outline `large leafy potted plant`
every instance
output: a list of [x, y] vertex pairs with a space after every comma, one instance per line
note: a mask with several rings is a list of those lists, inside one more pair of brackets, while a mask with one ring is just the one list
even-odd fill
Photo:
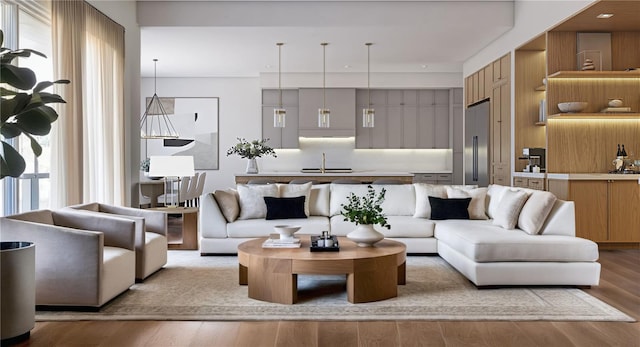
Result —
[[243, 138], [237, 138], [238, 142], [237, 144], [227, 150], [227, 156], [235, 154], [243, 158], [249, 159], [247, 164], [246, 173], [251, 174], [257, 174], [259, 170], [258, 169], [256, 158], [268, 155], [272, 155], [273, 157], [277, 157], [274, 149], [266, 144], [269, 139], [254, 140], [250, 142]]
[[21, 154], [6, 141], [23, 135], [29, 138], [33, 153], [37, 156], [41, 155], [42, 149], [36, 137], [49, 134], [53, 122], [57, 120], [58, 116], [57, 112], [46, 104], [55, 103], [66, 103], [59, 95], [43, 91], [54, 84], [68, 84], [69, 80], [60, 80], [52, 82], [46, 81], [38, 83], [34, 72], [30, 68], [14, 66], [13, 62], [17, 57], [27, 58], [34, 54], [47, 58], [43, 53], [29, 49], [12, 50], [3, 46], [4, 33], [0, 30], [0, 93], [1, 97], [0, 112], [1, 116], [0, 123], [0, 138], [2, 146], [0, 148], [0, 179], [7, 177], [19, 177], [24, 171], [26, 167], [25, 161]]
[[[29, 49], [12, 50], [1, 46], [4, 42], [4, 33], [0, 29], [0, 94], [1, 98], [0, 109], [0, 180], [6, 177], [19, 177], [25, 171], [26, 163], [21, 154], [6, 141], [23, 135], [30, 139], [31, 149], [36, 156], [41, 156], [42, 148], [35, 137], [49, 134], [52, 124], [58, 117], [56, 111], [46, 104], [66, 102], [58, 95], [43, 91], [56, 83], [69, 83], [69, 80], [47, 81], [38, 83], [34, 72], [29, 68], [13, 65], [13, 61], [18, 57], [27, 58], [33, 54], [45, 57], [42, 53]], [[3, 341], [17, 341], [28, 338], [35, 321], [35, 247], [32, 242], [1, 242], [0, 253], [2, 269], [1, 273], [2, 293], [2, 317], [12, 317], [2, 321], [0, 336]]]
[[361, 197], [354, 194], [350, 193], [347, 204], [341, 204], [342, 209], [341, 214], [345, 220], [356, 224], [356, 229], [348, 234], [347, 237], [361, 247], [370, 247], [377, 242], [384, 238], [383, 234], [374, 229], [374, 225], [378, 224], [382, 227], [390, 229], [390, 226], [382, 209], [381, 205], [385, 198], [386, 190], [384, 187], [377, 195], [372, 186], [369, 184], [367, 194]]

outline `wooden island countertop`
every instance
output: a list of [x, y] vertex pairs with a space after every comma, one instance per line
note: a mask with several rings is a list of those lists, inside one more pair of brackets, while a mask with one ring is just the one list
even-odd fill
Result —
[[392, 179], [401, 181], [404, 183], [413, 183], [414, 174], [409, 172], [395, 172], [373, 171], [356, 171], [349, 173], [335, 173], [331, 172], [321, 173], [306, 173], [290, 171], [288, 172], [283, 171], [281, 172], [266, 172], [255, 174], [247, 174], [241, 173], [235, 174], [235, 182], [241, 184], [246, 184], [249, 180], [256, 179], [264, 179], [273, 180], [278, 183], [287, 183], [294, 179], [306, 179], [318, 181], [320, 183], [330, 183], [335, 180], [344, 179], [351, 179], [359, 181], [362, 183], [370, 183], [379, 179]]

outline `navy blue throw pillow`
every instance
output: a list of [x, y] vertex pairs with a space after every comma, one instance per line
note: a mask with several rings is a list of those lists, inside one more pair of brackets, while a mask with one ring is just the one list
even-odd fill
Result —
[[266, 220], [282, 219], [307, 218], [304, 210], [305, 196], [300, 196], [298, 197], [286, 197], [282, 198], [268, 197], [263, 197], [267, 207]]
[[431, 208], [431, 218], [429, 219], [435, 220], [458, 219], [469, 219], [468, 207], [472, 198], [454, 198], [446, 199], [430, 196], [428, 197]]

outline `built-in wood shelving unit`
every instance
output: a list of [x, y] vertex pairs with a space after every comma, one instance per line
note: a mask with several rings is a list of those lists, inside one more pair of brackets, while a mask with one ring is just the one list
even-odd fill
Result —
[[611, 119], [640, 119], [640, 113], [561, 113], [548, 116], [549, 119], [600, 119], [604, 120]]
[[640, 70], [633, 70], [629, 71], [559, 71], [548, 76], [549, 79], [554, 78], [598, 78], [602, 79], [607, 78], [640, 78]]

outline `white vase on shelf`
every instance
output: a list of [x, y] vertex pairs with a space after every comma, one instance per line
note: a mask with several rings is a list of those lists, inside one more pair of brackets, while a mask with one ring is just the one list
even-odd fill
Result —
[[259, 171], [257, 162], [256, 158], [248, 158], [246, 170], [247, 175], [248, 174], [257, 174]]
[[376, 230], [374, 228], [372, 224], [358, 224], [355, 230], [347, 234], [347, 238], [356, 243], [360, 247], [372, 247], [376, 243], [384, 239], [384, 235]]

